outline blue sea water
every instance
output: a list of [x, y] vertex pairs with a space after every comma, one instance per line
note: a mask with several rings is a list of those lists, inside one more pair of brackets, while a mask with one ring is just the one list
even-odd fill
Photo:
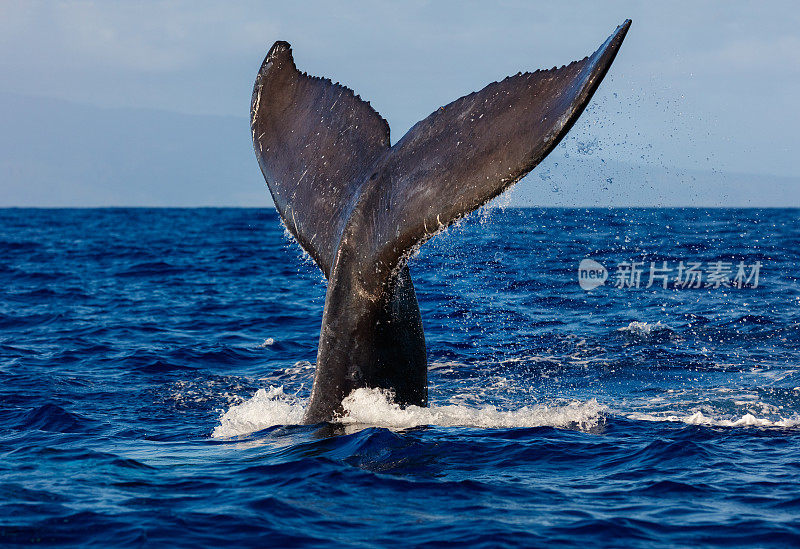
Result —
[[[798, 546], [800, 536], [800, 210], [657, 209], [500, 209], [484, 211], [425, 245], [411, 265], [427, 337], [431, 407], [399, 409], [382, 393], [361, 390], [346, 400], [346, 415], [335, 425], [298, 426], [311, 384], [325, 290], [322, 274], [286, 235], [274, 211], [240, 209], [102, 209], [94, 210], [0, 210], [0, 545], [169, 546], [470, 547], [529, 546]], [[587, 292], [578, 284], [578, 264], [588, 257], [608, 269], [605, 283]], [[676, 286], [680, 263], [699, 263], [702, 288]], [[749, 276], [759, 263], [759, 280], [732, 287], [740, 262]], [[642, 269], [638, 287], [624, 270], [633, 261]], [[651, 263], [660, 275], [649, 288]]]

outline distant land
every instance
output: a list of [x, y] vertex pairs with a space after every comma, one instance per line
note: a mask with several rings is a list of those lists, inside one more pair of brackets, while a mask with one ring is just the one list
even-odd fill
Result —
[[[122, 206], [175, 207], [214, 206], [273, 207], [253, 153], [247, 117], [191, 115], [141, 109], [106, 109], [53, 99], [0, 93], [0, 207], [87, 207]], [[560, 147], [500, 201], [510, 206], [619, 206], [800, 207], [800, 178], [678, 169], [660, 165], [631, 165], [596, 154], [568, 154], [569, 147]], [[242, 105], [245, 114], [250, 105]]]

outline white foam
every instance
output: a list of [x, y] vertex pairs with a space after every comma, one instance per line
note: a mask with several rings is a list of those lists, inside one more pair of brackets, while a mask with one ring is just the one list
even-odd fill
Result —
[[691, 414], [685, 415], [658, 415], [642, 413], [636, 413], [628, 415], [629, 419], [645, 421], [668, 422], [680, 422], [692, 425], [719, 426], [724, 427], [754, 427], [791, 428], [800, 427], [800, 418], [783, 418], [772, 420], [765, 418], [759, 418], [750, 413], [746, 413], [742, 417], [737, 419], [725, 418], [715, 418], [704, 415], [700, 410]]
[[[593, 399], [585, 402], [576, 401], [564, 404], [527, 406], [514, 410], [505, 411], [490, 405], [475, 407], [458, 404], [450, 404], [427, 407], [410, 406], [403, 408], [393, 403], [388, 392], [372, 389], [360, 389], [355, 391], [343, 401], [344, 413], [337, 421], [357, 428], [382, 427], [398, 430], [425, 425], [449, 427], [504, 428], [520, 428], [548, 426], [562, 428], [592, 429], [601, 422], [606, 408]], [[278, 425], [296, 425], [302, 422], [305, 402], [293, 395], [285, 394], [282, 387], [258, 390], [252, 398], [240, 404], [232, 406], [224, 413], [212, 434], [213, 438], [230, 438], [245, 435]]]
[[573, 401], [567, 404], [550, 406], [540, 405], [505, 411], [490, 405], [475, 407], [456, 404], [426, 407], [410, 406], [402, 408], [392, 402], [389, 394], [383, 391], [372, 389], [357, 389], [342, 402], [346, 413], [340, 420], [344, 423], [400, 429], [426, 425], [433, 425], [445, 427], [511, 428], [551, 426], [552, 427], [590, 429], [596, 427], [601, 421], [606, 408], [593, 399], [586, 402]]
[[265, 429], [277, 425], [295, 425], [302, 422], [304, 410], [303, 401], [295, 396], [285, 394], [282, 387], [270, 387], [269, 390], [259, 389], [252, 398], [240, 404], [232, 406], [224, 413], [220, 420], [220, 424], [213, 430], [212, 437], [217, 438], [229, 438], [244, 435]]
[[[601, 424], [609, 409], [595, 400], [542, 404], [507, 410], [481, 403], [483, 397], [469, 393], [452, 396], [447, 403], [424, 407], [410, 406], [402, 408], [392, 401], [391, 394], [378, 390], [358, 389], [343, 401], [344, 413], [337, 421], [346, 424], [348, 433], [373, 426], [399, 430], [427, 425], [446, 427], [467, 427], [489, 429], [526, 428], [543, 426], [591, 430]], [[707, 406], [675, 405], [675, 390], [669, 390], [662, 396], [651, 398], [639, 411], [619, 410], [615, 412], [632, 420], [656, 422], [670, 422], [717, 427], [746, 428], [800, 428], [800, 416], [781, 417], [781, 409], [755, 400], [755, 395], [739, 392], [729, 395], [733, 402], [748, 406], [736, 414], [719, 412]], [[229, 397], [230, 408], [221, 416], [219, 425], [213, 431], [213, 438], [229, 438], [246, 435], [274, 426], [301, 424], [307, 402], [295, 395], [284, 392], [283, 385], [266, 389], [260, 389], [250, 399], [243, 401]]]

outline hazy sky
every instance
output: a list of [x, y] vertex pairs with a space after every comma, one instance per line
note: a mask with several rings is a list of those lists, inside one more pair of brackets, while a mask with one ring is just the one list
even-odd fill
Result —
[[[4, 0], [0, 7], [0, 93], [61, 99], [90, 106], [163, 110], [176, 113], [247, 118], [254, 76], [268, 48], [278, 38], [291, 42], [299, 68], [346, 84], [370, 102], [391, 124], [393, 141], [437, 107], [509, 74], [567, 63], [591, 53], [626, 18], [633, 18], [632, 28], [593, 105], [558, 155], [588, 151], [596, 159], [697, 170], [799, 177], [795, 148], [800, 120], [800, 11], [793, 2], [454, 2], [43, 2]], [[791, 199], [800, 204], [800, 189]], [[0, 133], [13, 131], [0, 124]]]

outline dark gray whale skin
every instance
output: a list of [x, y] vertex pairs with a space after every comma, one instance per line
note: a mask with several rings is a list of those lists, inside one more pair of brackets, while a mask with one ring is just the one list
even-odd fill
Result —
[[427, 365], [424, 332], [407, 261], [415, 249], [438, 232], [493, 199], [528, 173], [558, 144], [583, 111], [611, 65], [631, 24], [627, 19], [591, 56], [559, 68], [516, 74], [443, 106], [415, 125], [392, 147], [387, 122], [347, 87], [297, 71], [288, 42], [274, 43], [256, 77], [251, 106], [251, 129], [256, 156], [279, 213], [288, 230], [315, 261], [328, 280], [312, 395], [304, 419], [305, 424], [332, 421], [342, 410], [342, 400], [355, 389], [367, 387], [390, 390], [399, 405], [427, 405]]

